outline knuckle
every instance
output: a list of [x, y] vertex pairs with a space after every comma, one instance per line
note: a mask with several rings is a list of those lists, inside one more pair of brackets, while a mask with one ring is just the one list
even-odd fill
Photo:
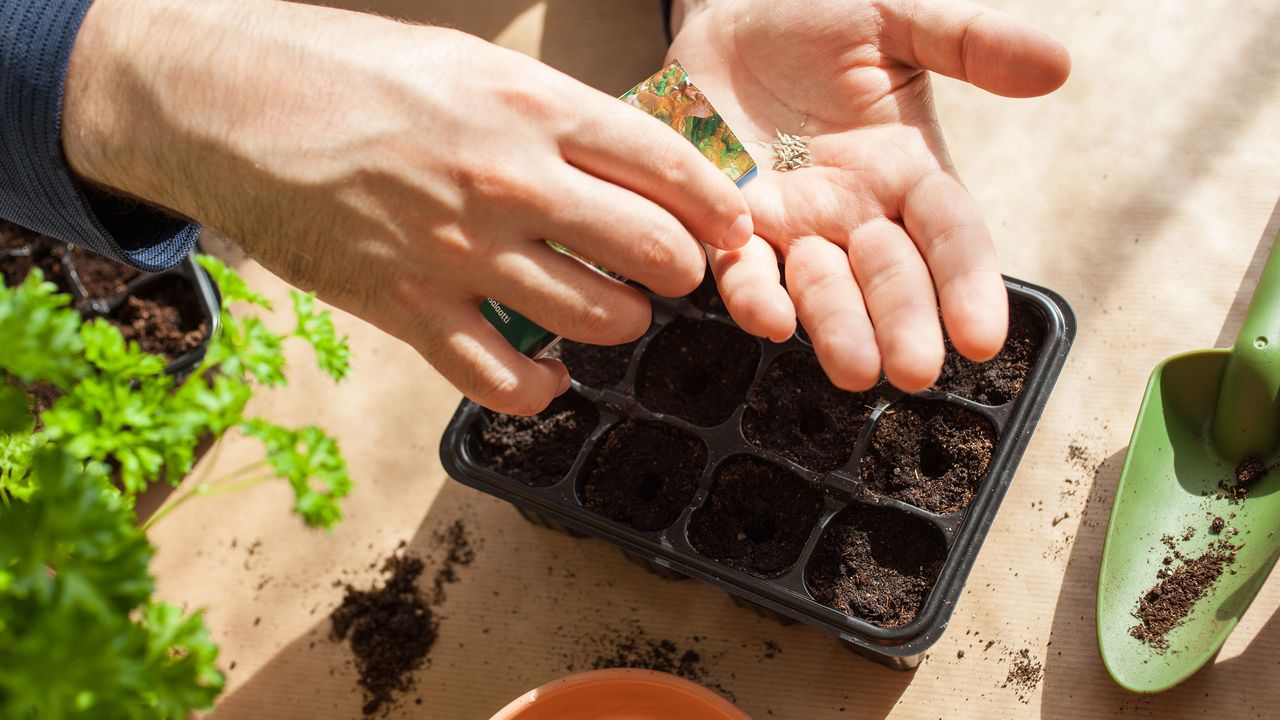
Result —
[[466, 375], [463, 391], [470, 399], [483, 406], [502, 413], [518, 415], [532, 415], [540, 411], [545, 404], [539, 405], [536, 398], [531, 398], [529, 393], [523, 391], [519, 379], [515, 374], [504, 368], [473, 367]]
[[491, 158], [469, 164], [456, 170], [454, 176], [467, 195], [486, 205], [536, 205], [541, 199], [541, 191], [537, 183], [530, 182], [513, 169], [512, 165]]

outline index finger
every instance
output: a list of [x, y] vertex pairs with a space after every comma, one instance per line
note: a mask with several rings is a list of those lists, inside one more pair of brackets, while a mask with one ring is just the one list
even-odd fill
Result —
[[1052, 92], [1065, 82], [1070, 71], [1069, 53], [1062, 44], [1010, 16], [964, 0], [887, 0], [880, 11], [885, 23], [885, 54], [911, 66], [937, 72], [1007, 97], [1034, 97]]
[[743, 246], [753, 234], [753, 225], [746, 200], [732, 180], [683, 136], [661, 121], [617, 99], [595, 102], [581, 104], [587, 109], [579, 114], [581, 118], [560, 141], [561, 151], [568, 162], [593, 175], [650, 199], [670, 212], [700, 241], [717, 248], [732, 250]]

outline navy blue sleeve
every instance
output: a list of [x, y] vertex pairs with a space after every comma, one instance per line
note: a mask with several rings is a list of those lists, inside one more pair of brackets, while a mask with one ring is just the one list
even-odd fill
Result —
[[38, 232], [81, 245], [105, 255], [147, 271], [159, 271], [177, 263], [195, 246], [199, 227], [140, 203], [86, 187], [73, 178], [60, 142], [63, 91], [73, 43], [91, 0], [0, 0], [0, 217]]

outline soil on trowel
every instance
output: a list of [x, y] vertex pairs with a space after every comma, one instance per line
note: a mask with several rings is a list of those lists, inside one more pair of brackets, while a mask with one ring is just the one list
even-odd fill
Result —
[[917, 617], [946, 557], [946, 545], [938, 530], [925, 521], [888, 508], [854, 506], [845, 511], [828, 527], [814, 555], [808, 578], [809, 588], [819, 602], [845, 613], [884, 627], [898, 627], [908, 624]]
[[1029, 306], [1015, 302], [1010, 304], [1008, 337], [1001, 351], [990, 361], [979, 363], [966, 359], [956, 351], [949, 338], [946, 339], [946, 357], [936, 388], [986, 405], [1000, 405], [1010, 402], [1019, 396], [1044, 344], [1046, 329], [1043, 318]]
[[966, 409], [942, 402], [907, 398], [887, 408], [877, 422], [870, 444], [860, 464], [862, 480], [876, 494], [899, 500], [938, 514], [954, 513], [965, 509], [972, 500], [980, 483], [986, 475], [996, 444], [995, 430], [988, 420]]
[[772, 363], [752, 391], [743, 419], [743, 432], [748, 440], [759, 447], [776, 452], [811, 470], [825, 472], [843, 465], [851, 456], [860, 431], [874, 407], [874, 394], [845, 392], [831, 383], [812, 353], [799, 351], [784, 354]]
[[719, 562], [761, 578], [776, 576], [790, 568], [798, 559], [823, 509], [823, 496], [819, 486], [775, 465], [751, 457], [739, 457], [726, 462], [718, 472], [709, 499], [694, 515], [690, 527], [689, 540], [698, 552]]
[[1130, 635], [1161, 653], [1169, 649], [1168, 635], [1185, 621], [1199, 600], [1205, 596], [1227, 567], [1235, 561], [1237, 547], [1221, 539], [1199, 556], [1184, 560], [1180, 566], [1171, 570], [1162, 568], [1157, 576], [1161, 579], [1143, 595], [1133, 616], [1139, 621], [1129, 631]]
[[639, 341], [617, 346], [601, 346], [579, 343], [567, 340], [561, 340], [547, 352], [547, 357], [558, 359], [565, 364], [572, 379], [584, 385], [596, 388], [607, 388], [621, 383], [626, 374], [630, 360]]
[[487, 424], [476, 436], [476, 459], [482, 465], [531, 486], [544, 487], [560, 481], [570, 470], [582, 445], [598, 424], [599, 412], [592, 403], [574, 392], [569, 392], [557, 398], [543, 411], [535, 416], [491, 415]]
[[143, 351], [164, 356], [170, 360], [174, 360], [197, 348], [205, 339], [208, 333], [208, 323], [203, 314], [199, 301], [192, 287], [177, 277], [163, 276], [129, 298], [107, 318], [120, 329], [126, 340], [137, 341]]
[[693, 321], [681, 318], [667, 326], [652, 339], [641, 362], [637, 379], [637, 392], [640, 403], [652, 411], [671, 414], [700, 426], [711, 426], [724, 422], [743, 401], [756, 369], [761, 353], [759, 342], [732, 326], [713, 321]]
[[707, 450], [702, 440], [687, 432], [659, 422], [629, 419], [610, 431], [601, 444], [590, 464], [582, 490], [583, 502], [587, 509], [644, 531], [660, 530], [675, 522], [694, 495], [707, 459]]

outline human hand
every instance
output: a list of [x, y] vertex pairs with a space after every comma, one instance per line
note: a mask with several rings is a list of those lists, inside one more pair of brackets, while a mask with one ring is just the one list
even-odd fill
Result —
[[273, 272], [409, 342], [467, 397], [498, 411], [531, 415], [568, 387], [568, 375], [558, 360], [533, 361], [515, 352], [479, 313], [481, 300], [491, 296], [558, 334], [586, 343], [617, 344], [638, 338], [650, 324], [651, 309], [643, 294], [547, 247], [550, 239], [661, 294], [679, 296], [696, 288], [706, 265], [699, 242], [726, 249], [740, 247], [753, 233], [746, 201], [733, 183], [663, 123], [528, 58], [453, 30], [414, 26], [337, 10], [267, 1], [95, 0], [76, 43], [69, 70], [63, 140], [72, 169], [92, 183], [145, 200], [224, 231]]
[[[934, 109], [928, 69], [1002, 95], [1019, 98], [1047, 94], [1064, 83], [1069, 71], [1068, 53], [1060, 44], [1002, 14], [959, 0], [677, 0], [673, 20], [679, 29], [667, 57], [679, 61], [760, 163], [760, 176], [745, 188], [758, 235], [738, 252], [707, 251], [728, 310], [745, 330], [779, 340], [792, 334], [796, 315], [809, 333], [822, 366], [836, 385], [849, 390], [869, 389], [883, 374], [904, 391], [921, 391], [935, 382], [945, 356], [938, 307], [956, 350], [974, 360], [987, 360], [999, 351], [1007, 331], [1007, 300], [990, 237], [974, 200], [961, 183], [948, 156]], [[786, 172], [773, 171], [770, 144], [777, 132], [811, 136], [812, 166]], [[774, 247], [784, 257], [787, 291], [780, 286]]]

